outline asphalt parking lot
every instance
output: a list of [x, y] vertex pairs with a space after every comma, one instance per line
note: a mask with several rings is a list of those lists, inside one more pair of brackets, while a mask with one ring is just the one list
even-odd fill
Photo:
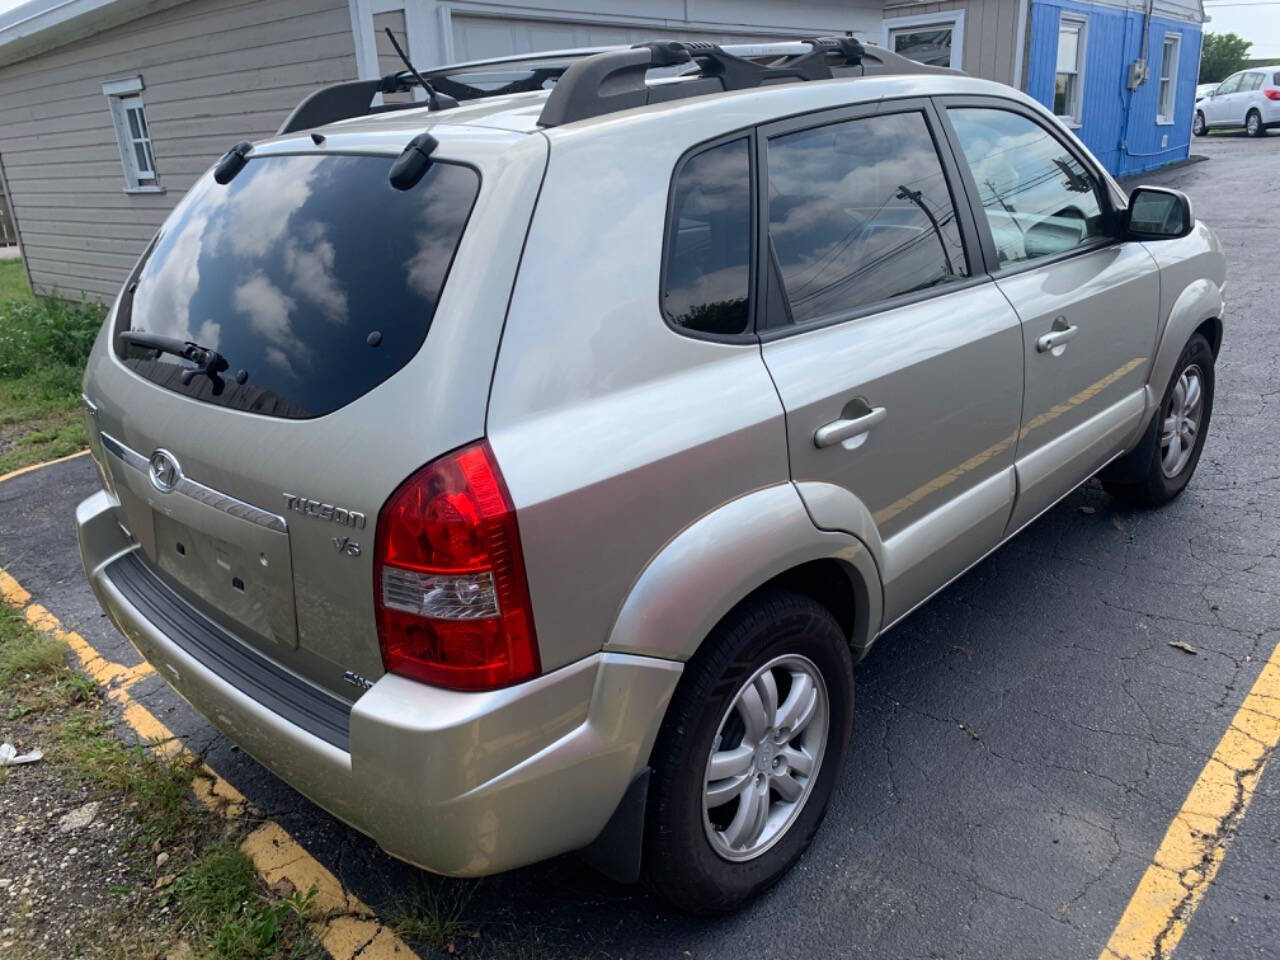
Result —
[[[637, 889], [612, 885], [570, 856], [474, 884], [436, 879], [398, 862], [309, 803], [230, 745], [153, 675], [133, 687], [133, 695], [375, 910], [414, 890], [459, 913], [465, 928], [480, 935], [460, 951], [502, 956], [636, 958], [837, 957], [860, 958], [1094, 958], [1103, 952], [1161, 842], [1280, 638], [1280, 316], [1276, 304], [1280, 226], [1280, 134], [1263, 140], [1214, 135], [1192, 145], [1209, 160], [1140, 179], [1188, 191], [1198, 216], [1217, 229], [1229, 259], [1228, 312], [1211, 429], [1199, 471], [1182, 498], [1163, 510], [1146, 514], [1118, 507], [1094, 484], [1083, 488], [885, 637], [858, 669], [854, 747], [824, 827], [799, 866], [765, 897], [734, 916], [709, 921], [684, 918]], [[80, 570], [71, 522], [74, 505], [98, 487], [93, 465], [81, 457], [12, 479], [0, 486], [0, 563], [41, 603], [106, 656], [131, 665], [139, 660], [100, 613]], [[1280, 764], [1265, 769], [1215, 876], [1177, 945], [1177, 958], [1280, 957]]]

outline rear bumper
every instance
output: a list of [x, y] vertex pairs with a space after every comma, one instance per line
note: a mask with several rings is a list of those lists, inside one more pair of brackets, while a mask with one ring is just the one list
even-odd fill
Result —
[[[683, 665], [650, 657], [600, 653], [523, 684], [484, 694], [439, 689], [385, 674], [351, 706], [346, 750], [269, 706], [205, 662], [198, 648], [169, 636], [158, 617], [146, 615], [123, 583], [121, 560], [136, 549], [116, 522], [117, 501], [102, 491], [78, 506], [76, 520], [82, 559], [93, 590], [116, 626], [179, 694], [250, 755], [323, 808], [379, 843], [388, 853], [440, 874], [482, 877], [587, 846], [602, 831], [636, 774], [646, 765], [658, 727]], [[240, 643], [224, 633], [225, 643]]]

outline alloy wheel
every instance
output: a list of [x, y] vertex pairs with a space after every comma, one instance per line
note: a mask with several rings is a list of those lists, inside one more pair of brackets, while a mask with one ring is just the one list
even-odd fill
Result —
[[1246, 123], [1246, 127], [1247, 131], [1250, 136], [1257, 136], [1260, 131], [1261, 122], [1259, 116], [1255, 113], [1251, 112], [1248, 116]]
[[1191, 364], [1185, 368], [1179, 376], [1164, 412], [1160, 441], [1161, 467], [1165, 477], [1174, 478], [1180, 474], [1192, 457], [1203, 415], [1204, 375], [1198, 364]]
[[826, 684], [816, 665], [804, 656], [789, 654], [775, 658], [755, 672], [737, 692], [721, 720], [707, 763], [704, 781], [703, 816], [706, 835], [716, 853], [728, 860], [745, 861], [762, 855], [782, 837], [798, 817], [817, 780], [828, 734], [830, 711]]

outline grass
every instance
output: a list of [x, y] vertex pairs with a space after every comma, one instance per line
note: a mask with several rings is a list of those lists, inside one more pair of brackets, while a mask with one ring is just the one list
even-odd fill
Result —
[[385, 920], [399, 937], [412, 943], [425, 943], [435, 951], [448, 952], [451, 942], [472, 932], [464, 920], [467, 905], [477, 889], [474, 884], [457, 885], [439, 881], [433, 878], [424, 878], [418, 888], [408, 892], [397, 900]]
[[21, 260], [6, 260], [0, 262], [0, 302], [18, 299], [30, 299], [32, 296], [24, 265]]
[[192, 802], [191, 784], [200, 771], [199, 762], [183, 752], [166, 758], [157, 756], [139, 745], [127, 746], [113, 735], [112, 724], [97, 711], [74, 713], [56, 729], [52, 758], [63, 765], [71, 777], [94, 787], [97, 791], [126, 803], [136, 803], [139, 823], [138, 840], [145, 845], [159, 841], [164, 847], [176, 843], [188, 832], [200, 829], [207, 814]]
[[311, 959], [325, 956], [323, 949], [312, 938], [306, 925], [313, 908], [314, 890], [303, 894], [295, 891], [287, 897], [264, 897], [252, 862], [233, 842], [224, 841], [207, 849], [199, 859], [187, 869], [173, 886], [173, 893], [181, 905], [185, 931], [197, 945], [193, 955], [200, 960], [264, 960], [268, 958]]
[[0, 262], [0, 475], [31, 464], [77, 452], [86, 445], [85, 429], [79, 407], [80, 386], [85, 363], [104, 316], [104, 307], [94, 302], [75, 303], [32, 295], [20, 260]]
[[[197, 759], [184, 751], [166, 755], [118, 740], [102, 694], [88, 677], [68, 665], [66, 643], [31, 626], [20, 613], [0, 602], [0, 716], [6, 732], [23, 732], [46, 745], [46, 761], [60, 777], [87, 787], [90, 795], [105, 805], [130, 811], [137, 828], [126, 850], [149, 868], [156, 849], [171, 852], [167, 868], [172, 880], [144, 893], [144, 899], [97, 916], [78, 934], [94, 945], [94, 954], [122, 960], [138, 957], [186, 956], [191, 960], [319, 960], [326, 955], [308, 926], [315, 917], [314, 892], [269, 890], [238, 845], [247, 824], [220, 818], [198, 804], [190, 787], [203, 768]], [[50, 954], [19, 930], [13, 956], [43, 960]], [[121, 931], [110, 944], [99, 935], [106, 929]], [[0, 791], [11, 773], [0, 767]]]

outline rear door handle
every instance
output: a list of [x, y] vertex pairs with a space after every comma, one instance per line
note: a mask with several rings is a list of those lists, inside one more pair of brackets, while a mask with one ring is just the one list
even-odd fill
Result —
[[870, 430], [886, 418], [887, 412], [886, 407], [875, 407], [865, 414], [856, 418], [835, 420], [819, 428], [814, 435], [815, 445], [821, 449], [843, 442], [848, 450], [860, 445]]
[[1042, 353], [1052, 351], [1056, 348], [1064, 345], [1078, 333], [1079, 328], [1075, 324], [1061, 329], [1056, 329], [1039, 337], [1036, 342], [1037, 351]]

